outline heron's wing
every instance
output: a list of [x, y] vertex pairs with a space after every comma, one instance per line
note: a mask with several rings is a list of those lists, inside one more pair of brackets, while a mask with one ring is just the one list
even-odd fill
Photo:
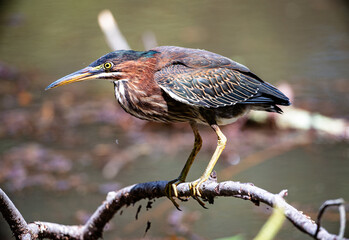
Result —
[[189, 68], [180, 64], [175, 64], [162, 69], [155, 74], [155, 80], [162, 89], [173, 98], [178, 101], [192, 105], [211, 108], [215, 108], [233, 105], [237, 103], [266, 103], [274, 101], [265, 95], [265, 86], [271, 86], [273, 91], [270, 93], [273, 95], [280, 95], [282, 98], [284, 95], [272, 86], [260, 80], [241, 72], [232, 69], [222, 68]]
[[247, 67], [228, 58], [215, 53], [203, 50], [171, 46], [162, 46], [152, 49], [161, 54], [157, 55], [158, 61], [157, 65], [159, 70], [172, 65], [181, 64], [187, 67], [196, 69], [209, 68], [225, 68], [235, 70], [242, 72], [250, 73], [250, 71]]
[[168, 46], [163, 46], [153, 49], [161, 54], [158, 55], [157, 71], [154, 76], [156, 81], [163, 90], [176, 100], [185, 103], [198, 106], [218, 108], [218, 107], [229, 106], [239, 103], [254, 104], [271, 104], [290, 105], [288, 98], [277, 89], [259, 78], [243, 65], [217, 54], [203, 50]]

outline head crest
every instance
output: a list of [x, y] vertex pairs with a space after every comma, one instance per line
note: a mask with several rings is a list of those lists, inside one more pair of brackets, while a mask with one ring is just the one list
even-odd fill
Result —
[[146, 57], [148, 58], [152, 57], [159, 52], [153, 50], [145, 51], [124, 50], [123, 50], [119, 50], [117, 51], [111, 52], [101, 57], [97, 60], [89, 65], [92, 67], [95, 67], [100, 65], [106, 62], [115, 60], [128, 61], [132, 60], [136, 60], [142, 57]]

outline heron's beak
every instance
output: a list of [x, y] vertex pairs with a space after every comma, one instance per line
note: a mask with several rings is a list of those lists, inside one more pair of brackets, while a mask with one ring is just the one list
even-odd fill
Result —
[[61, 78], [47, 86], [45, 89], [46, 90], [53, 88], [71, 83], [76, 82], [99, 78], [102, 72], [100, 67], [90, 67], [90, 66], [70, 74], [62, 78]]

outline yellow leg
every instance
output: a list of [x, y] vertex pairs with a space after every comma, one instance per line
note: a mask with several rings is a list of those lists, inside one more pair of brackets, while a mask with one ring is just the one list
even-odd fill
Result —
[[197, 196], [201, 197], [201, 194], [199, 190], [199, 186], [208, 179], [219, 157], [224, 149], [226, 145], [227, 140], [223, 133], [221, 131], [218, 125], [211, 125], [211, 126], [216, 133], [218, 137], [218, 140], [217, 147], [207, 167], [202, 176], [198, 179], [190, 183], [190, 187], [192, 192], [192, 196], [203, 206], [203, 202], [202, 205], [199, 200], [198, 201]]
[[194, 134], [195, 138], [194, 146], [191, 153], [186, 162], [178, 178], [168, 182], [165, 189], [167, 197], [170, 199], [177, 209], [179, 209], [179, 205], [175, 202], [172, 195], [172, 190], [173, 192], [175, 197], [178, 197], [177, 186], [179, 184], [185, 181], [191, 166], [192, 165], [197, 154], [200, 150], [202, 145], [202, 140], [200, 135], [198, 131], [196, 123], [190, 123], [192, 129]]

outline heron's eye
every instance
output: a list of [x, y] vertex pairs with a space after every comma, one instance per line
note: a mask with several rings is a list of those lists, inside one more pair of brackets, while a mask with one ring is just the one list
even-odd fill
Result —
[[109, 62], [106, 62], [106, 64], [105, 62], [103, 66], [105, 70], [109, 70], [113, 67], [113, 63]]

